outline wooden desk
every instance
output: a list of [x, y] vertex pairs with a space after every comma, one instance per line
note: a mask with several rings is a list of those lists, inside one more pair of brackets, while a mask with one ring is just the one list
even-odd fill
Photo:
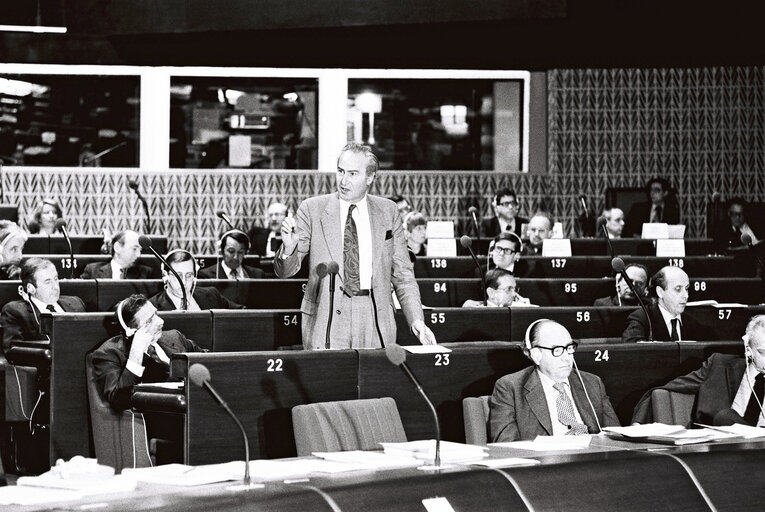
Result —
[[[69, 255], [69, 248], [63, 235], [37, 235], [30, 235], [24, 247], [25, 256], [36, 255]], [[103, 236], [99, 235], [70, 235], [70, 239], [72, 246], [72, 250], [75, 255], [100, 255], [101, 247], [103, 243]], [[168, 251], [167, 236], [148, 235], [152, 242], [152, 246], [161, 254], [165, 254]], [[143, 250], [143, 254], [150, 254], [149, 250]]]

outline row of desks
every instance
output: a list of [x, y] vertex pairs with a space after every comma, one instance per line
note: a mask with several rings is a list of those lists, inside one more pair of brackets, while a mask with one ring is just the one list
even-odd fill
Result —
[[[35, 234], [29, 236], [24, 246], [24, 254], [47, 254], [56, 255], [69, 254], [69, 248], [63, 235], [53, 235]], [[96, 235], [70, 235], [70, 240], [72, 247], [72, 251], [76, 254], [91, 254], [96, 255], [100, 254], [102, 245], [105, 237]], [[168, 252], [168, 242], [166, 236], [149, 235], [153, 247], [162, 254]]]
[[[294, 441], [284, 433], [291, 433], [290, 411], [293, 404], [361, 397], [392, 396], [397, 399], [408, 435], [415, 439], [431, 434], [426, 412], [398, 369], [389, 364], [383, 350], [310, 352], [309, 351], [220, 352], [183, 355], [172, 363], [174, 375], [182, 378], [198, 357], [211, 369], [214, 384], [228, 390], [234, 410], [250, 409], [247, 424], [258, 427], [251, 435], [260, 457], [280, 457], [294, 453]], [[116, 332], [113, 315], [87, 313], [43, 315], [43, 325], [50, 337], [51, 365], [51, 459], [89, 453], [91, 444], [87, 434], [88, 412], [85, 390], [85, 354]], [[741, 343], [692, 343], [614, 344], [583, 344], [577, 358], [582, 369], [595, 372], [603, 377], [621, 420], [628, 421], [638, 397], [647, 389], [677, 375], [693, 370], [712, 351], [741, 352]], [[410, 361], [422, 373], [427, 392], [439, 393], [446, 440], [463, 440], [461, 398], [491, 393], [495, 379], [528, 364], [517, 343], [497, 342], [475, 342], [455, 346], [455, 352], [447, 357], [430, 355], [410, 356]], [[166, 312], [162, 314], [167, 329], [178, 328], [205, 348], [219, 350], [240, 349], [243, 340], [253, 340], [244, 350], [257, 350], [258, 341], [274, 342], [259, 332], [263, 325], [246, 319], [247, 312], [220, 312], [226, 315], [242, 314], [238, 323], [227, 317], [223, 322], [210, 322], [214, 311], [199, 313]], [[206, 452], [204, 439], [224, 427], [211, 409], [208, 414], [189, 413], [189, 458], [195, 463], [213, 456], [220, 446]], [[299, 326], [292, 324], [290, 315], [275, 311], [272, 319], [290, 319], [284, 327], [298, 337]], [[187, 389], [187, 405], [193, 399], [200, 400], [203, 395], [193, 395], [199, 390]], [[724, 339], [740, 339], [741, 328], [735, 335]], [[235, 456], [227, 452], [220, 461]], [[196, 421], [218, 422], [209, 426]], [[736, 322], [743, 325], [746, 319], [742, 317]]]
[[[614, 280], [610, 278], [527, 279], [521, 277], [517, 282], [520, 294], [529, 299], [532, 304], [545, 307], [589, 307], [598, 298], [612, 296], [615, 292]], [[306, 281], [301, 279], [263, 279], [259, 280], [200, 280], [196, 286], [216, 287], [227, 298], [250, 309], [295, 309], [300, 308]], [[163, 282], [159, 280], [76, 280], [60, 280], [61, 295], [76, 295], [84, 300], [88, 311], [110, 311], [118, 302], [134, 293], [140, 293], [150, 297], [163, 289]], [[692, 278], [690, 282], [690, 301], [715, 300], [721, 303], [761, 304], [765, 299], [765, 286], [759, 278]], [[417, 278], [422, 304], [427, 307], [460, 307], [468, 299], [483, 300], [483, 293], [480, 279]], [[0, 281], [0, 305], [20, 298], [18, 292], [20, 281]]]
[[[756, 268], [750, 261], [748, 252], [735, 256], [690, 256], [673, 258], [650, 256], [623, 256], [625, 263], [640, 263], [647, 266], [651, 275], [666, 265], [682, 267], [691, 277], [754, 277]], [[540, 278], [600, 278], [613, 276], [610, 256], [573, 256], [556, 258], [542, 257], [523, 257], [516, 263], [514, 272], [517, 277]], [[416, 278], [457, 278], [478, 277], [474, 261], [468, 256], [437, 258], [422, 257], [415, 260], [414, 271]], [[106, 255], [90, 255], [76, 254], [72, 264], [68, 256], [58, 254], [39, 254], [35, 256], [49, 259], [56, 266], [60, 278], [79, 277], [87, 264], [94, 262], [107, 262], [111, 257]], [[261, 259], [256, 256], [246, 256], [244, 261], [245, 265], [262, 268], [267, 276], [273, 276], [273, 263], [271, 259]], [[151, 255], [142, 255], [138, 260], [140, 264], [152, 267], [152, 278], [161, 278], [160, 263]], [[201, 268], [216, 264], [219, 259], [214, 255], [197, 255], [197, 262]], [[307, 269], [303, 268], [301, 277], [307, 277]]]

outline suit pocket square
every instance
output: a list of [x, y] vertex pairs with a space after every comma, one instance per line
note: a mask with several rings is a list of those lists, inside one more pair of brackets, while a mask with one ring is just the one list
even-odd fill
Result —
[[385, 236], [385, 240], [388, 240], [392, 238], [393, 237], [392, 232], [392, 230], [387, 230]]

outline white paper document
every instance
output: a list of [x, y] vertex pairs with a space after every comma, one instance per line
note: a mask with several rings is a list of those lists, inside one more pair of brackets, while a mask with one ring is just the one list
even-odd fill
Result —
[[735, 424], [727, 426], [714, 426], [699, 424], [696, 425], [710, 429], [739, 436], [747, 439], [765, 437], [765, 428], [739, 424]]
[[686, 429], [680, 425], [670, 425], [659, 423], [651, 423], [647, 424], [639, 424], [623, 427], [604, 427], [602, 430], [606, 432], [613, 432], [628, 437], [666, 436], [682, 432]]
[[434, 344], [436, 345], [414, 345], [402, 346], [407, 352], [415, 354], [449, 353], [453, 351], [451, 349], [442, 345]]
[[314, 452], [313, 455], [319, 458], [329, 461], [342, 463], [359, 465], [369, 469], [379, 469], [399, 467], [419, 466], [423, 461], [411, 456], [400, 456], [371, 451], [353, 450], [354, 451], [332, 452]]
[[533, 459], [513, 457], [508, 458], [488, 459], [472, 463], [470, 465], [491, 468], [498, 468], [514, 466], [535, 465], [540, 463], [540, 461]]
[[575, 450], [585, 449], [590, 446], [591, 439], [591, 435], [571, 436], [562, 435], [560, 436], [538, 436], [532, 441], [519, 441], [509, 442], [491, 443], [490, 446], [495, 446], [520, 449], [543, 452], [548, 451]]
[[[192, 466], [181, 464], [170, 464], [153, 467], [141, 468], [123, 468], [122, 474], [138, 481], [167, 485], [180, 486], [194, 486], [235, 480], [243, 478], [244, 470], [242, 461], [237, 467], [235, 462], [232, 468], [232, 463]], [[236, 469], [241, 470], [237, 475]]]
[[[386, 454], [402, 456], [412, 456], [422, 460], [430, 460], [434, 458], [435, 454], [435, 439], [396, 443], [380, 443], [383, 447]], [[482, 446], [464, 444], [446, 441], [441, 441], [441, 458], [442, 462], [465, 462], [473, 460], [478, 460], [488, 456], [487, 448]]]

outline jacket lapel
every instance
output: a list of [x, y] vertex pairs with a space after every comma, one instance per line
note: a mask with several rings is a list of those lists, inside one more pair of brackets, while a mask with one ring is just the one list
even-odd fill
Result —
[[378, 202], [372, 197], [367, 194], [367, 201], [369, 216], [370, 229], [372, 241], [373, 260], [372, 269], [374, 279], [374, 269], [379, 267], [379, 261], [383, 253], [383, 247], [386, 230], [380, 228], [384, 216]]
[[337, 194], [333, 194], [327, 203], [321, 218], [321, 224], [324, 237], [327, 245], [330, 258], [338, 263], [340, 276], [344, 276], [343, 259], [343, 249], [342, 245], [343, 241], [340, 223], [340, 203]]
[[745, 373], [745, 369], [747, 364], [746, 359], [732, 359], [725, 368], [726, 373], [727, 387], [728, 394], [731, 404], [734, 400]]
[[545, 394], [539, 377], [535, 368], [533, 369], [524, 385], [525, 398], [532, 412], [535, 416], [548, 435], [552, 435], [553, 431]]
[[97, 268], [96, 276], [95, 277], [99, 279], [108, 279], [112, 278], [111, 271], [111, 265], [109, 261]]
[[592, 409], [579, 379], [572, 372], [569, 376], [568, 381], [572, 394], [574, 400], [574, 404], [580, 415], [584, 423], [590, 431], [598, 431], [597, 425], [598, 425]]

